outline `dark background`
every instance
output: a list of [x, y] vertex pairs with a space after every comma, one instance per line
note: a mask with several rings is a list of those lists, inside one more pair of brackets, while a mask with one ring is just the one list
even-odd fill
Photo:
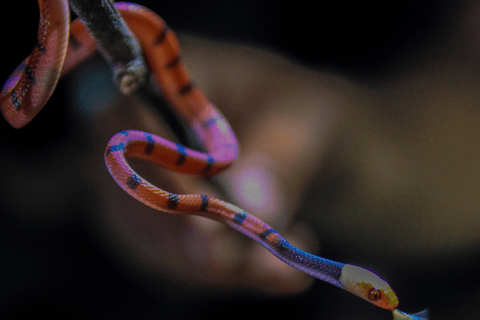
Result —
[[279, 2], [262, 0], [232, 1], [210, 1], [143, 1], [142, 3], [157, 12], [176, 30], [189, 32], [199, 36], [262, 47], [284, 54], [301, 63], [335, 69], [356, 76], [370, 76], [385, 72], [399, 60], [407, 58], [417, 53], [448, 29], [451, 21], [455, 18], [456, 10], [461, 7], [461, 2], [445, 1], [410, 0], [404, 1], [351, 1], [347, 0], [310, 2], [306, 1]]
[[[151, 1], [146, 0], [137, 2], [146, 6], [159, 14], [173, 30], [211, 39], [248, 45], [276, 52], [298, 63], [324, 71], [338, 72], [357, 80], [380, 81], [398, 68], [402, 63], [420, 55], [443, 37], [449, 31], [459, 12], [464, 6], [463, 2], [415, 0], [403, 1], [320, 1], [313, 4], [301, 1], [293, 2], [280, 2], [268, 0], [224, 1], [215, 0], [203, 1]], [[8, 12], [22, 12], [21, 18], [5, 19], [2, 23], [3, 29], [9, 31], [2, 35], [5, 49], [1, 52], [5, 61], [12, 61], [2, 65], [1, 71], [2, 78], [6, 79], [12, 70], [12, 66], [18, 65], [31, 51], [38, 26], [38, 5], [24, 10], [24, 4], [18, 1], [12, 3], [12, 10], [2, 12], [4, 16], [8, 16]], [[52, 114], [61, 114], [61, 110], [54, 110]], [[72, 12], [72, 20], [76, 16]], [[59, 128], [51, 129], [56, 132]]]
[[[173, 319], [226, 317], [257, 318], [307, 318], [315, 308], [316, 299], [325, 295], [323, 286], [316, 285], [305, 294], [293, 297], [279, 297], [259, 296], [243, 293], [223, 299], [194, 301], [184, 305], [182, 297], [167, 291], [161, 293], [135, 281], [129, 274], [103, 255], [82, 216], [89, 208], [86, 194], [81, 194], [60, 206], [50, 208], [60, 214], [65, 211], [76, 218], [49, 226], [25, 223], [0, 194], [0, 319], [24, 319], [44, 316], [49, 318], [92, 319], [106, 318], [117, 319], [151, 319], [156, 318]], [[439, 39], [455, 18], [461, 2], [416, 0], [408, 1], [347, 1], [285, 2], [266, 0], [218, 1], [145, 1], [138, 1], [161, 15], [174, 30], [221, 41], [235, 42], [272, 50], [308, 66], [340, 72], [360, 81], [377, 81], [394, 70], [401, 62], [421, 53], [427, 45]], [[64, 123], [65, 112], [61, 107], [64, 100], [60, 84], [57, 93], [52, 97], [51, 106], [42, 111], [34, 122], [26, 128], [18, 131], [10, 128], [2, 118], [0, 124], [2, 155], [14, 151], [22, 157], [20, 161], [41, 163], [52, 160], [47, 156], [65, 148], [72, 148], [72, 140]], [[30, 53], [38, 24], [38, 10], [35, 3], [17, 1], [12, 3], [14, 9], [2, 10], [2, 23], [3, 59], [1, 79], [6, 79], [15, 66]], [[0, 178], [0, 188], [7, 188], [19, 182]], [[34, 201], [35, 195], [24, 193], [25, 202]], [[42, 125], [39, 133], [39, 124], [46, 120], [51, 126]], [[11, 170], [5, 164], [0, 170]], [[364, 302], [355, 300], [351, 306]], [[327, 298], [335, 301], [335, 295]]]

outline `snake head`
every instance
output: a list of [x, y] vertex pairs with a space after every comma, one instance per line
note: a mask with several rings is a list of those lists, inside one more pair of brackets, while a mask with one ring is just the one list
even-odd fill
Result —
[[343, 287], [348, 291], [382, 308], [392, 310], [397, 306], [399, 302], [396, 295], [388, 283], [373, 272], [357, 266], [346, 264], [342, 269], [341, 276], [339, 280]]

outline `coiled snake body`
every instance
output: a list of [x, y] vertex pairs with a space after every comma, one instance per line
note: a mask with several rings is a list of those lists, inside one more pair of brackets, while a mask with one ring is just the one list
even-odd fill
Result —
[[[151, 73], [166, 99], [203, 144], [208, 153], [196, 151], [146, 132], [129, 130], [117, 133], [108, 142], [105, 153], [105, 161], [109, 172], [113, 178], [126, 192], [147, 205], [161, 211], [179, 214], [195, 214], [219, 221], [237, 230], [261, 244], [284, 262], [311, 275], [348, 291], [380, 307], [392, 310], [398, 305], [398, 299], [388, 283], [372, 272], [360, 267], [333, 261], [307, 253], [293, 246], [267, 224], [236, 206], [208, 196], [195, 194], [189, 195], [173, 194], [155, 187], [133, 171], [124, 157], [133, 157], [149, 161], [175, 171], [204, 176], [211, 176], [227, 168], [237, 156], [237, 140], [227, 121], [194, 84], [180, 59], [179, 45], [174, 34], [159, 16], [142, 6], [128, 3], [114, 3], [116, 7], [140, 42]], [[0, 94], [0, 107], [4, 116], [13, 127], [19, 128], [27, 124], [40, 110], [50, 97], [60, 76], [82, 61], [96, 50], [96, 45], [81, 21], [77, 19], [69, 25], [69, 7], [66, 0], [38, 0], [41, 17], [37, 39], [32, 54], [17, 68], [6, 82]]]

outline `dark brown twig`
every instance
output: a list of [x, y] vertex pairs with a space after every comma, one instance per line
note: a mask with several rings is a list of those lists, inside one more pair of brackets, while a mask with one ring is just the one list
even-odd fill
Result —
[[143, 56], [141, 48], [136, 39], [127, 26], [114, 6], [112, 0], [70, 0], [70, 5], [73, 10], [82, 20], [92, 35], [96, 40], [99, 50], [113, 69], [115, 83], [117, 84], [123, 94], [130, 94], [136, 90], [140, 84], [144, 83], [148, 72]]
[[188, 145], [197, 149], [202, 150], [202, 146], [191, 133], [175, 112], [170, 108], [166, 104], [151, 85], [145, 85], [147, 82], [148, 69], [145, 63], [141, 47], [114, 6], [112, 0], [70, 0], [70, 4], [73, 10], [82, 20], [91, 34], [96, 40], [99, 50], [113, 69], [115, 82], [123, 94], [130, 94], [140, 88], [139, 93], [152, 104], [164, 119], [172, 131], [182, 144]]

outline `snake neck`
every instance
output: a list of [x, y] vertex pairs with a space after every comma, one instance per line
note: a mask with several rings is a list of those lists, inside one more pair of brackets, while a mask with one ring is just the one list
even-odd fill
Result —
[[258, 219], [250, 215], [242, 218], [242, 223], [235, 222], [226, 222], [231, 226], [259, 243], [266, 248], [278, 258], [287, 264], [295, 268], [321, 280], [328, 282], [343, 289], [344, 288], [340, 281], [342, 270], [345, 264], [320, 257], [301, 250], [291, 244], [272, 228]]
[[345, 264], [320, 257], [309, 253], [295, 247], [289, 243], [289, 242], [282, 238], [276, 243], [272, 252], [280, 259], [291, 266], [321, 280], [328, 282], [343, 289], [344, 288], [340, 282], [340, 278], [342, 274], [342, 270]]

